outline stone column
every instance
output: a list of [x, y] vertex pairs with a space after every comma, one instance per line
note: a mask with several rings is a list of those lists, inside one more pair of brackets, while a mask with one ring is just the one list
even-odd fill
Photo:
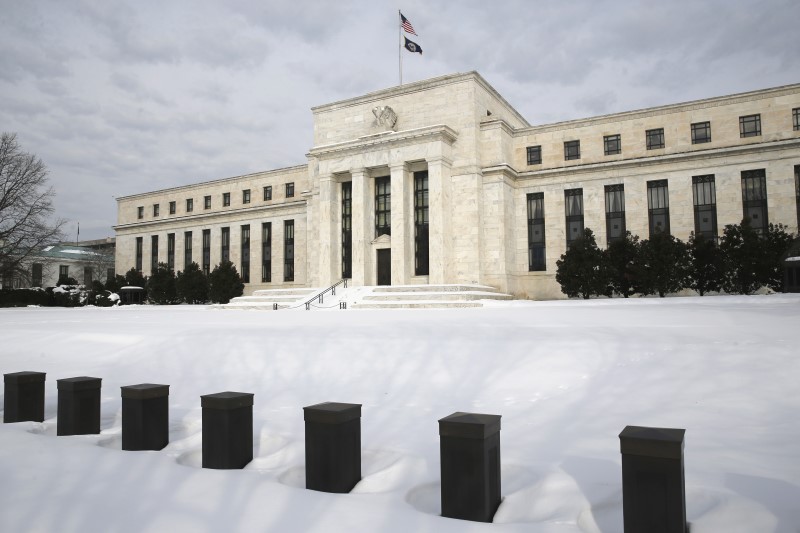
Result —
[[409, 248], [409, 241], [413, 243], [413, 234], [408, 234], [409, 222], [409, 217], [413, 217], [413, 208], [410, 208], [411, 187], [413, 187], [413, 180], [409, 176], [407, 164], [405, 162], [390, 166], [391, 195], [391, 285], [400, 285], [407, 284], [413, 268], [413, 248]]
[[44, 386], [46, 374], [42, 372], [23, 371], [14, 373], [4, 374], [4, 414], [3, 419], [4, 423], [9, 423], [27, 421], [44, 422]]
[[253, 460], [253, 419], [252, 415], [254, 394], [250, 393], [232, 392], [223, 392], [201, 396], [202, 418], [202, 467], [213, 469], [241, 469]]
[[450, 276], [451, 244], [453, 228], [451, 222], [451, 214], [452, 206], [450, 196], [451, 161], [443, 157], [428, 160], [429, 188], [429, 284], [441, 284], [451, 282]]
[[374, 239], [374, 230], [369, 223], [371, 210], [374, 209], [371, 182], [366, 169], [360, 168], [351, 170], [352, 180], [352, 286], [360, 286], [374, 284], [374, 279], [370, 267], [372, 263], [370, 242]]
[[319, 247], [318, 251], [319, 257], [319, 287], [328, 287], [340, 278], [335, 274], [336, 266], [335, 253], [338, 240], [336, 233], [337, 225], [334, 216], [336, 212], [335, 203], [339, 195], [337, 189], [338, 184], [331, 175], [320, 176], [319, 183], [320, 190], [319, 201]]
[[57, 380], [58, 397], [57, 418], [57, 436], [73, 435], [100, 434], [100, 400], [101, 378], [87, 377], [75, 377]]
[[474, 521], [491, 522], [495, 513], [501, 502], [500, 451], [500, 416], [484, 414], [457, 412], [439, 420], [441, 477], [441, 496], [442, 516]]
[[153, 384], [140, 384], [121, 387], [122, 407], [122, 449], [127, 451], [150, 450], [162, 450], [169, 442], [168, 405], [169, 385]]
[[361, 404], [327, 402], [320, 404], [304, 407], [306, 474], [306, 488], [313, 490], [336, 493], [348, 493], [361, 480], [361, 431], [360, 426]]
[[653, 533], [687, 533], [683, 452], [685, 429], [676, 429], [628, 426], [619, 435], [622, 460], [624, 533], [648, 532]]

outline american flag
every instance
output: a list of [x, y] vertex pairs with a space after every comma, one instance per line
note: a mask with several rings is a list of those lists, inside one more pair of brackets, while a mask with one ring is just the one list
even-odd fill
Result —
[[405, 32], [418, 36], [413, 27], [406, 17], [404, 17], [400, 12], [401, 24]]

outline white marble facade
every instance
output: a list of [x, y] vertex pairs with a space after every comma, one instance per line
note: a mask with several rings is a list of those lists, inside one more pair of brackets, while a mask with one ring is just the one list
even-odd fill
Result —
[[[742, 219], [741, 171], [765, 169], [769, 222], [782, 222], [797, 231], [798, 196], [796, 172], [800, 172], [800, 131], [797, 127], [800, 85], [796, 85], [541, 126], [532, 126], [475, 71], [400, 86], [313, 108], [314, 141], [304, 165], [118, 198], [116, 267], [119, 274], [137, 265], [137, 239], [141, 239], [141, 269], [149, 275], [153, 258], [183, 270], [186, 258], [202, 264], [203, 230], [210, 231], [209, 267], [221, 261], [223, 230], [229, 234], [229, 257], [240, 270], [246, 266], [242, 236], [249, 229], [249, 279], [244, 292], [267, 288], [329, 286], [343, 275], [343, 224], [350, 225], [351, 250], [350, 275], [353, 285], [472, 283], [489, 284], [519, 297], [539, 299], [563, 297], [555, 280], [556, 261], [566, 249], [564, 190], [582, 188], [585, 226], [593, 229], [601, 246], [606, 244], [605, 185], [624, 185], [626, 228], [645, 239], [649, 233], [647, 181], [668, 180], [671, 233], [684, 240], [695, 229], [692, 176], [715, 175], [718, 229]], [[529, 271], [527, 194], [543, 192], [545, 215], [545, 271]], [[414, 179], [427, 175], [428, 269], [418, 273], [415, 216], [420, 217]], [[376, 183], [389, 198], [389, 235], [378, 229]], [[741, 137], [739, 117], [759, 115], [759, 135]], [[692, 144], [691, 124], [710, 122], [711, 142]], [[664, 148], [646, 148], [646, 131], [663, 128]], [[605, 155], [604, 136], [620, 135], [620, 154]], [[580, 140], [580, 158], [565, 161], [564, 142]], [[541, 148], [541, 163], [528, 164], [527, 148]], [[283, 233], [289, 220], [294, 228], [294, 242], [287, 243]], [[265, 256], [263, 224], [269, 223], [271, 242]], [[343, 194], [350, 192], [350, 218], [343, 213]], [[187, 238], [193, 248], [190, 259], [184, 254]], [[286, 254], [293, 254], [290, 277]], [[269, 276], [265, 275], [264, 260], [268, 255]], [[266, 200], [265, 187], [271, 187], [271, 198]], [[211, 197], [211, 206], [205, 209], [204, 198]], [[229, 205], [223, 205], [224, 194], [229, 194]], [[159, 244], [153, 255], [153, 235]], [[166, 244], [175, 239], [171, 253]]]

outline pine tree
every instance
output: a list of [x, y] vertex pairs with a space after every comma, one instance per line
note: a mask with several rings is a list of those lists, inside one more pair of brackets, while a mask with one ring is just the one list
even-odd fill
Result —
[[207, 277], [203, 273], [197, 263], [193, 262], [188, 265], [184, 271], [177, 274], [176, 283], [176, 291], [178, 299], [190, 304], [198, 304], [208, 302], [208, 293], [209, 289]]
[[612, 291], [626, 298], [635, 293], [635, 276], [633, 268], [640, 246], [638, 236], [634, 236], [628, 231], [626, 231], [624, 238], [612, 242], [608, 247], [606, 253], [607, 263], [609, 271], [609, 281]]
[[687, 286], [687, 278], [690, 260], [686, 244], [665, 232], [658, 232], [651, 237], [651, 239], [642, 241], [639, 249], [639, 253], [633, 267], [637, 292], [646, 295], [657, 293], [661, 297], [681, 290]]
[[131, 286], [145, 288], [146, 286], [146, 280], [142, 273], [138, 271], [134, 268], [131, 268], [125, 275], [125, 282], [127, 286]]
[[173, 272], [166, 263], [158, 263], [156, 271], [151, 275], [147, 281], [147, 297], [149, 301], [161, 305], [174, 303], [177, 301], [175, 276]]
[[696, 235], [692, 233], [687, 244], [691, 260], [689, 268], [688, 286], [696, 291], [701, 296], [708, 292], [721, 291], [724, 271], [723, 253], [713, 240], [707, 238], [702, 234]]
[[760, 288], [763, 284], [762, 264], [763, 260], [761, 256], [763, 249], [760, 237], [752, 227], [749, 218], [745, 218], [741, 224], [731, 224], [725, 226], [720, 244], [724, 263], [723, 289], [727, 292], [733, 294], [751, 294]]
[[783, 261], [791, 245], [793, 238], [791, 234], [786, 231], [786, 227], [782, 224], [774, 224], [770, 223], [763, 238], [764, 252], [762, 256], [763, 260], [763, 267], [764, 284], [768, 286], [775, 291], [783, 291], [784, 273]]
[[585, 299], [589, 299], [592, 295], [599, 295], [608, 293], [608, 273], [603, 252], [598, 248], [593, 233], [590, 228], [585, 228], [583, 236], [572, 242], [569, 249], [557, 262], [556, 280], [561, 286], [561, 291], [571, 297], [580, 296]]
[[209, 297], [212, 302], [225, 304], [229, 302], [232, 298], [243, 294], [244, 285], [233, 263], [229, 261], [223, 261], [215, 267], [209, 276]]

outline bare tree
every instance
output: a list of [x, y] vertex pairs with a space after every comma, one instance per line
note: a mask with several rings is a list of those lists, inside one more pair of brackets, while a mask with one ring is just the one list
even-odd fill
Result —
[[3, 133], [0, 139], [0, 273], [3, 278], [19, 277], [27, 280], [30, 274], [26, 266], [28, 258], [35, 253], [45, 244], [57, 242], [62, 238], [61, 229], [65, 221], [60, 219], [53, 221], [50, 218], [54, 211], [52, 203], [54, 193], [47, 181], [47, 168], [41, 159], [32, 154], [22, 151], [16, 140], [16, 134]]

